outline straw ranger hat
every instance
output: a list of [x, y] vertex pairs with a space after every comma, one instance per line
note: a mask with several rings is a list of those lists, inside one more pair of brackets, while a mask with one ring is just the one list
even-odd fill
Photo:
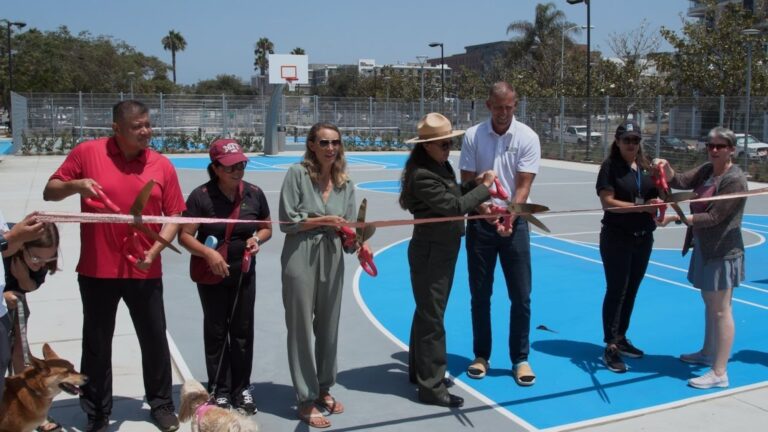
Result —
[[463, 130], [453, 130], [449, 119], [439, 113], [428, 113], [420, 120], [417, 126], [418, 137], [410, 139], [404, 143], [408, 144], [423, 143], [428, 142], [442, 140], [462, 135], [466, 132]]

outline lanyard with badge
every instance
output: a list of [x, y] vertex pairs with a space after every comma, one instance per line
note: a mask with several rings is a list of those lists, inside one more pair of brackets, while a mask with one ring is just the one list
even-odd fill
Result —
[[637, 166], [636, 175], [637, 195], [634, 200], [635, 205], [644, 205], [645, 201], [642, 196], [642, 191], [641, 187], [642, 183], [642, 170], [640, 166]]

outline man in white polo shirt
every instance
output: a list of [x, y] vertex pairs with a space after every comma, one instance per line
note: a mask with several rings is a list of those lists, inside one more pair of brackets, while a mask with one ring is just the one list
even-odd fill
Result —
[[[496, 261], [498, 256], [504, 274], [511, 305], [510, 319], [509, 352], [513, 367], [513, 375], [518, 385], [529, 386], [535, 384], [535, 375], [528, 361], [529, 348], [531, 275], [530, 242], [528, 222], [517, 216], [509, 230], [491, 220], [471, 220], [467, 223], [466, 242], [473, 331], [473, 347], [475, 359], [466, 371], [469, 377], [479, 379], [484, 377], [488, 369], [492, 343], [490, 305]], [[517, 104], [517, 94], [513, 87], [505, 82], [497, 82], [491, 88], [486, 105], [491, 114], [490, 119], [467, 130], [463, 140], [460, 161], [461, 176], [462, 182], [471, 181], [480, 173], [493, 169], [515, 203], [527, 203], [533, 181], [538, 172], [541, 154], [539, 137], [531, 128], [516, 120], [514, 115]], [[489, 202], [480, 205], [475, 211], [480, 214], [490, 214]], [[505, 205], [501, 200], [495, 204]]]

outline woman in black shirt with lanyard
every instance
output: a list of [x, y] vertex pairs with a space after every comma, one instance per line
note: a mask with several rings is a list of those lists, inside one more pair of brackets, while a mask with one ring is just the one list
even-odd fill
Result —
[[616, 130], [615, 139], [610, 148], [610, 154], [602, 164], [597, 178], [596, 187], [604, 212], [600, 237], [600, 250], [607, 284], [602, 313], [605, 348], [603, 361], [610, 371], [621, 373], [626, 372], [627, 368], [621, 357], [640, 358], [644, 352], [632, 345], [626, 336], [636, 296], [647, 267], [652, 249], [656, 208], [637, 209], [633, 206], [650, 202], [658, 202], [658, 191], [649, 173], [650, 164], [642, 152], [640, 127], [634, 121], [625, 121]]

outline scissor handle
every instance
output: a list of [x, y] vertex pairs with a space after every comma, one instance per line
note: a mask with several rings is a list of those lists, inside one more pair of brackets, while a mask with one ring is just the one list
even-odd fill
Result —
[[506, 201], [510, 199], [509, 195], [502, 185], [499, 179], [495, 177], [494, 184], [489, 191], [492, 197], [500, 199]]
[[131, 232], [128, 236], [124, 238], [123, 243], [123, 254], [128, 261], [132, 264], [136, 265], [139, 261], [143, 261], [146, 257], [145, 253], [138, 240], [138, 234], [135, 232]]
[[337, 232], [342, 242], [342, 245], [345, 251], [352, 252], [357, 249], [357, 237], [355, 232], [352, 228], [345, 226], [341, 226]]
[[361, 247], [358, 257], [361, 266], [364, 271], [373, 277], [376, 277], [378, 273], [377, 269], [373, 260], [373, 254], [366, 249], [362, 248]]
[[108, 209], [114, 213], [121, 213], [120, 208], [112, 202], [109, 198], [100, 188], [96, 187], [95, 191], [97, 195], [95, 198], [85, 198], [84, 202], [85, 201], [88, 205], [101, 210]]
[[670, 190], [667, 181], [666, 176], [666, 172], [664, 168], [664, 163], [660, 161], [657, 165], [657, 173], [652, 176], [656, 185], [657, 189], [667, 192]]
[[[506, 230], [511, 230], [513, 218], [511, 216], [511, 212], [505, 207], [493, 204], [490, 207], [492, 214], [500, 215], [504, 222], [500, 222], [502, 223]], [[497, 226], [501, 223], [497, 221], [495, 223]]]

